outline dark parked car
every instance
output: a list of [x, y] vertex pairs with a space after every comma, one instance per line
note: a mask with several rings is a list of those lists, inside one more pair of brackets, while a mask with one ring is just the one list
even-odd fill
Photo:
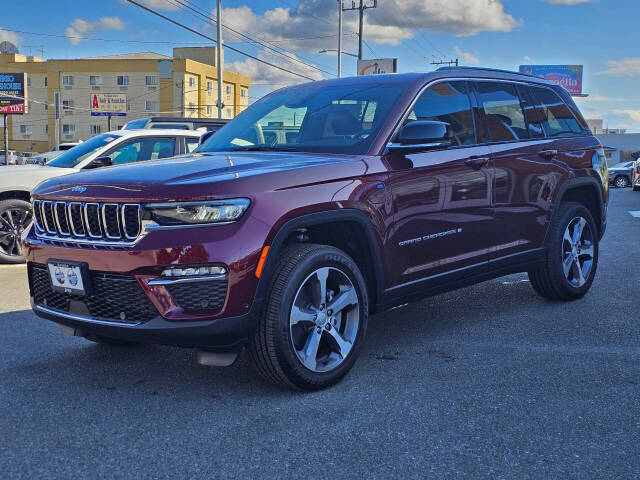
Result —
[[627, 162], [623, 162], [609, 167], [608, 171], [608, 175], [609, 183], [614, 185], [618, 188], [624, 188], [632, 185], [632, 182], [634, 161]]
[[640, 160], [635, 160], [632, 171], [632, 181], [633, 191], [640, 191]]
[[[196, 154], [69, 175], [44, 182], [32, 193], [36, 224], [23, 236], [34, 312], [63, 326], [64, 331], [101, 343], [148, 342], [198, 348], [201, 363], [228, 365], [245, 345], [260, 374], [281, 386], [315, 390], [337, 382], [353, 365], [363, 345], [369, 315], [413, 300], [512, 273], [528, 272], [534, 290], [547, 299], [567, 301], [580, 298], [590, 289], [596, 272], [599, 242], [605, 230], [608, 194], [606, 162], [603, 150], [565, 89], [535, 77], [495, 70], [452, 68], [429, 73], [354, 77], [306, 84], [279, 90], [256, 102], [207, 141]], [[297, 135], [275, 135], [266, 140], [263, 129], [272, 130], [297, 125]]]
[[122, 128], [123, 130], [146, 129], [172, 129], [195, 130], [204, 129], [208, 132], [211, 131], [215, 132], [228, 123], [228, 119], [199, 118], [183, 117], [164, 117], [159, 116], [155, 117], [148, 117], [136, 119], [128, 122]]

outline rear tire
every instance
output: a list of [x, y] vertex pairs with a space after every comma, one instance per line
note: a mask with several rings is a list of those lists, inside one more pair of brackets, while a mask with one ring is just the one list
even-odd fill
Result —
[[557, 301], [569, 301], [578, 299], [585, 295], [591, 286], [596, 272], [598, 259], [598, 231], [593, 217], [587, 208], [581, 204], [573, 202], [561, 203], [559, 210], [554, 217], [549, 228], [544, 262], [542, 267], [528, 272], [531, 285], [538, 294], [550, 300]]
[[267, 304], [258, 320], [256, 328], [250, 340], [248, 351], [258, 372], [265, 378], [279, 386], [300, 390], [314, 390], [321, 389], [336, 383], [352, 368], [360, 351], [365, 337], [368, 317], [368, 297], [365, 281], [355, 262], [342, 251], [333, 247], [311, 244], [297, 244], [289, 247], [283, 252], [271, 278]]
[[617, 188], [625, 188], [629, 186], [629, 181], [627, 177], [625, 176], [619, 176], [614, 179], [614, 183]]

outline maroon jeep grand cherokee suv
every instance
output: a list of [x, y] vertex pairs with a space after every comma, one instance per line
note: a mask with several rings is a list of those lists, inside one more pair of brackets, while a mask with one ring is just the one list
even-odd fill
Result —
[[593, 282], [598, 260], [598, 244], [605, 230], [608, 193], [605, 155], [565, 89], [540, 79], [515, 73], [481, 69], [445, 68], [431, 73], [371, 76], [320, 81], [279, 90], [256, 102], [191, 155], [79, 173], [46, 181], [33, 192], [34, 224], [23, 236], [34, 312], [61, 325], [65, 331], [102, 343], [148, 342], [197, 348], [201, 363], [230, 364], [244, 344], [261, 375], [282, 386], [314, 390], [337, 382], [353, 365], [364, 341], [368, 315], [434, 294], [516, 272], [528, 272], [534, 290], [549, 300], [573, 300], [585, 295]]

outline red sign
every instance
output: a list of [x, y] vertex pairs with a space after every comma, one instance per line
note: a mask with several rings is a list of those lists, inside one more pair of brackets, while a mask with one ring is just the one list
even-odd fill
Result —
[[20, 104], [8, 105], [1, 105], [0, 103], [0, 114], [24, 114], [25, 110], [24, 103]]

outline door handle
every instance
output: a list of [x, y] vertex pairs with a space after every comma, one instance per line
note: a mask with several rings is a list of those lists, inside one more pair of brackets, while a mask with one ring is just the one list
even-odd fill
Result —
[[478, 170], [486, 166], [489, 162], [489, 158], [487, 157], [478, 157], [472, 156], [464, 162], [466, 166], [467, 166], [475, 170]]
[[554, 149], [549, 149], [551, 150], [544, 150], [540, 152], [539, 151], [539, 156], [546, 160], [551, 160], [556, 157], [557, 157], [558, 151]]

